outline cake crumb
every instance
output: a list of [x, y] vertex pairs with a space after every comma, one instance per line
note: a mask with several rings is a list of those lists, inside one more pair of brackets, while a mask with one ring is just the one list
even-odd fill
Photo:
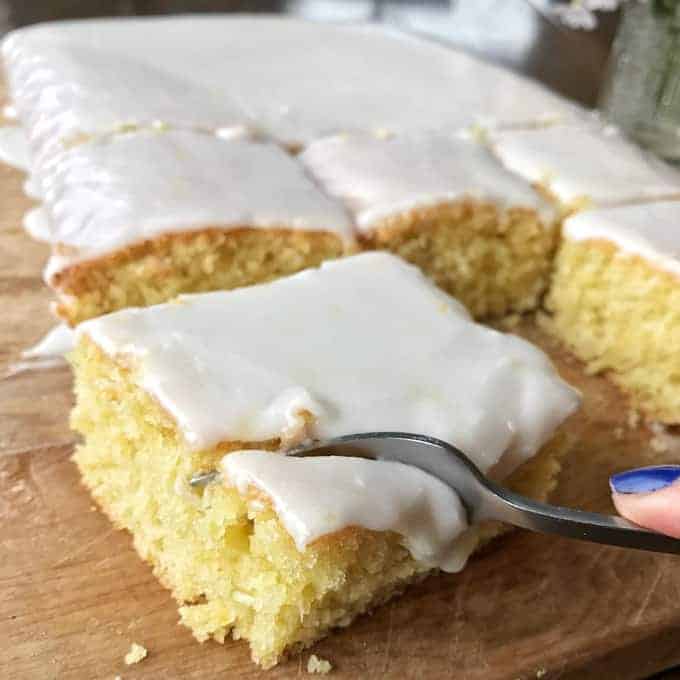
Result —
[[653, 435], [650, 440], [650, 446], [652, 450], [658, 453], [668, 453], [673, 448], [674, 440], [672, 436], [667, 429], [662, 423], [653, 422], [649, 424], [649, 428]]
[[148, 652], [145, 647], [136, 643], [132, 643], [129, 651], [126, 655], [124, 659], [126, 665], [131, 665], [136, 664], [140, 662], [147, 657]]
[[384, 140], [390, 139], [394, 137], [394, 133], [390, 130], [386, 128], [378, 128], [373, 131], [377, 139]]
[[115, 676], [114, 680], [122, 680], [122, 677], [120, 675], [116, 675], [118, 676]]
[[483, 144], [488, 143], [489, 136], [486, 128], [480, 124], [475, 124], [459, 132], [459, 136], [463, 139], [468, 139]]
[[660, 453], [665, 453], [669, 451], [670, 447], [669, 443], [662, 437], [657, 435], [650, 439], [650, 445], [653, 451]]
[[311, 674], [328, 674], [332, 669], [332, 664], [328, 660], [317, 657], [314, 653], [309, 658], [307, 666], [307, 672]]
[[620, 440], [624, 438], [624, 431], [623, 427], [619, 426], [614, 429], [614, 435], [617, 440]]
[[543, 668], [541, 668], [536, 671], [536, 676], [537, 680], [539, 680], [546, 675], [547, 671], [547, 669]]
[[631, 410], [628, 414], [627, 419], [627, 424], [630, 429], [635, 429], [639, 425], [640, 421], [640, 416], [639, 412], [635, 410]]

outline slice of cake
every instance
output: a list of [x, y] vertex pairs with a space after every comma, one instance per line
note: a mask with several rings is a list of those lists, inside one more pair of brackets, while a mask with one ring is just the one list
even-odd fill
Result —
[[[269, 457], [305, 441], [364, 431], [396, 430], [426, 433], [450, 441], [468, 453], [484, 471], [537, 498], [545, 498], [554, 484], [563, 447], [556, 429], [578, 405], [578, 394], [561, 380], [544, 354], [525, 341], [474, 324], [462, 306], [427, 280], [417, 269], [386, 253], [368, 253], [337, 260], [277, 281], [231, 291], [179, 297], [174, 302], [145, 309], [129, 309], [80, 324], [73, 358], [77, 400], [71, 423], [85, 438], [74, 456], [85, 484], [116, 525], [132, 532], [136, 548], [180, 604], [181, 617], [199, 639], [246, 638], [256, 662], [273, 666], [285, 652], [308, 644], [392, 596], [434, 568], [459, 569], [474, 546], [500, 529], [493, 526], [466, 527], [455, 494], [427, 475], [383, 462], [281, 460]], [[221, 468], [225, 479], [196, 490], [187, 483], [194, 474]], [[235, 450], [261, 450], [233, 458]]]
[[491, 147], [508, 168], [541, 188], [559, 201], [566, 212], [591, 206], [608, 206], [639, 201], [656, 200], [680, 196], [680, 173], [627, 140], [613, 127], [591, 125], [559, 125], [534, 129], [498, 132], [491, 134]]
[[608, 371], [616, 382], [631, 395], [632, 403], [655, 419], [669, 423], [680, 423], [680, 263], [680, 202], [653, 203], [584, 211], [565, 220], [563, 241], [558, 253], [547, 308], [553, 314], [549, 326], [594, 371]]
[[328, 193], [342, 200], [355, 217], [363, 246], [370, 249], [388, 250], [417, 265], [440, 286], [463, 302], [475, 317], [496, 316], [535, 308], [547, 284], [550, 264], [558, 236], [552, 208], [527, 182], [507, 171], [484, 146], [474, 140], [441, 134], [380, 137], [368, 135], [336, 136], [311, 143], [300, 158]]
[[145, 306], [168, 300], [180, 293], [232, 288], [275, 278], [344, 254], [353, 248], [352, 224], [341, 205], [324, 194], [307, 176], [297, 160], [273, 144], [244, 138], [227, 139], [188, 131], [147, 131], [103, 138], [67, 150], [40, 175], [53, 252], [44, 275], [58, 296], [57, 313], [72, 324], [128, 306]]

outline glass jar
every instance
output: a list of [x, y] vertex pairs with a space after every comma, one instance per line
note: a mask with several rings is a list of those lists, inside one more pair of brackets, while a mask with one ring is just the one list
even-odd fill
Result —
[[600, 100], [600, 108], [607, 119], [618, 125], [630, 136], [659, 155], [667, 159], [680, 162], [680, 0], [630, 0], [624, 4], [623, 15], [613, 47]]

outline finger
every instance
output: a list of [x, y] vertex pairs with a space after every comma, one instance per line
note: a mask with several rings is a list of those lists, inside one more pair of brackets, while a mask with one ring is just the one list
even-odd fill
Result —
[[610, 480], [613, 501], [619, 513], [631, 521], [645, 527], [680, 539], [680, 466], [655, 466], [627, 471], [613, 476]]

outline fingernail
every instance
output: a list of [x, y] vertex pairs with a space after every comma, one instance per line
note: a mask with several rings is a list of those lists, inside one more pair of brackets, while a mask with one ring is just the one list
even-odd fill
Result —
[[614, 475], [610, 477], [610, 486], [613, 492], [626, 494], [647, 493], [659, 490], [669, 486], [680, 479], [680, 465], [670, 465], [666, 466], [656, 466], [644, 467], [630, 470]]

